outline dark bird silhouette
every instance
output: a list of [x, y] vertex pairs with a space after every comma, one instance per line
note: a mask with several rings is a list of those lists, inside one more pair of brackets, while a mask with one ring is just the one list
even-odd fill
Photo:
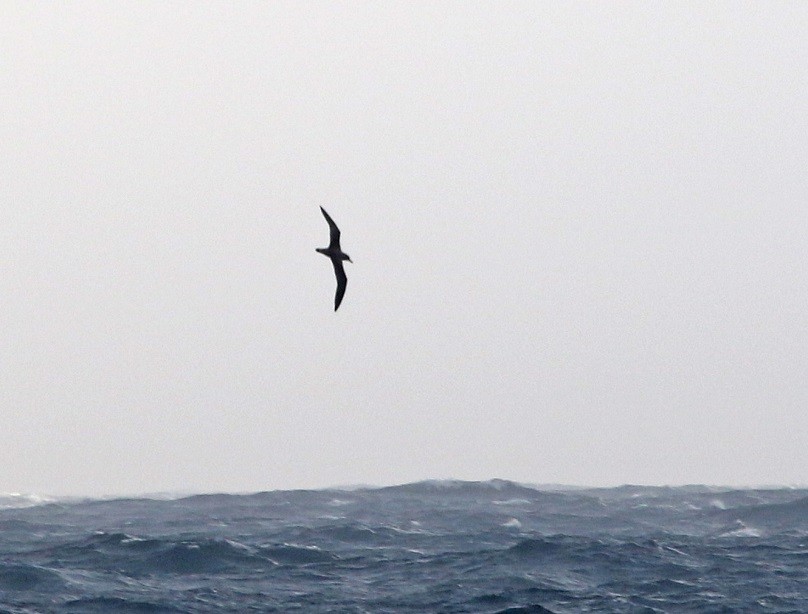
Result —
[[326, 211], [320, 206], [322, 213], [329, 225], [330, 229], [330, 242], [328, 248], [316, 248], [316, 251], [330, 258], [332, 262], [336, 276], [337, 284], [335, 299], [335, 311], [338, 309], [344, 296], [347, 284], [347, 279], [342, 262], [346, 260], [352, 262], [349, 256], [342, 251], [340, 245], [340, 231], [335, 223]]

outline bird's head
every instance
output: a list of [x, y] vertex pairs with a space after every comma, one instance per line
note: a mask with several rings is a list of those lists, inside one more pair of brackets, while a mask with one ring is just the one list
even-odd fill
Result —
[[348, 261], [349, 262], [353, 263], [353, 262], [350, 257], [346, 254], [344, 254], [344, 259]]

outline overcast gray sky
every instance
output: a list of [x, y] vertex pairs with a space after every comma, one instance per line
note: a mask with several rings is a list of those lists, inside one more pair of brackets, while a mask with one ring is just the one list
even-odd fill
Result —
[[[0, 17], [0, 491], [64, 494], [105, 494], [165, 491], [243, 491], [455, 477], [598, 485], [627, 483], [808, 484], [808, 51], [808, 3], [458, 3], [430, 3], [6, 2]], [[349, 284], [341, 309], [333, 313], [334, 277], [329, 261], [313, 251], [329, 242], [322, 204], [341, 227]]]

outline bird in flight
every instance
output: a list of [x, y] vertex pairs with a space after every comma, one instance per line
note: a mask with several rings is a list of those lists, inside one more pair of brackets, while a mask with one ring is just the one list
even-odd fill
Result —
[[330, 230], [330, 242], [328, 248], [316, 248], [316, 251], [330, 258], [332, 262], [336, 276], [337, 284], [335, 299], [335, 311], [338, 309], [344, 296], [347, 284], [347, 279], [342, 262], [346, 260], [352, 262], [349, 256], [342, 251], [340, 245], [340, 231], [335, 223], [326, 211], [320, 206], [323, 215], [328, 223]]

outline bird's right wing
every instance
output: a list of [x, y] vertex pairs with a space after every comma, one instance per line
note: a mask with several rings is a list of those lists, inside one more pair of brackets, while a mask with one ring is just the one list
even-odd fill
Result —
[[345, 273], [342, 261], [336, 259], [332, 259], [334, 269], [337, 281], [337, 286], [335, 298], [335, 311], [337, 310], [341, 303], [347, 287], [347, 277]]
[[340, 231], [335, 223], [329, 215], [322, 206], [320, 208], [322, 213], [330, 227], [330, 243], [329, 248], [334, 249], [334, 248], [339, 249], [340, 235]]

